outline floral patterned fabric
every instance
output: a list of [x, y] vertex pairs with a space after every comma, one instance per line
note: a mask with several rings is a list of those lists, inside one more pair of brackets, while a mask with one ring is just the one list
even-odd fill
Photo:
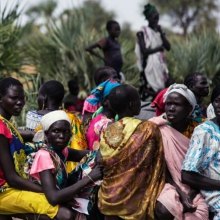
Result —
[[90, 121], [88, 128], [87, 127], [86, 137], [88, 145], [88, 148], [91, 150], [98, 150], [99, 148], [99, 143], [101, 132], [107, 128], [108, 124], [112, 122], [112, 120], [107, 118], [105, 115], [101, 114], [99, 115], [98, 115]]
[[[196, 127], [192, 136], [190, 143], [189, 149], [186, 155], [183, 165], [182, 169], [186, 171], [190, 171], [198, 173], [202, 175], [211, 179], [220, 181], [220, 153], [219, 149], [220, 143], [220, 130], [219, 126], [212, 121], [207, 121]], [[220, 214], [220, 191], [215, 191], [201, 190], [201, 193], [210, 207], [212, 211]], [[215, 219], [219, 219], [217, 216]]]
[[[27, 176], [24, 172], [23, 167], [25, 163], [26, 157], [26, 150], [24, 145], [23, 144], [23, 140], [16, 128], [13, 125], [13, 124], [1, 116], [0, 117], [0, 134], [7, 138], [9, 141], [10, 152], [14, 162], [16, 172], [22, 177], [25, 178], [27, 178]], [[2, 170], [0, 166], [0, 187], [4, 185], [6, 182], [3, 171]]]

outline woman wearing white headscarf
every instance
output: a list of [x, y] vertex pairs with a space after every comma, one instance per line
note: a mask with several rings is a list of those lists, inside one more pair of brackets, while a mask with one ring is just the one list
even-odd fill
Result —
[[[73, 185], [68, 186], [68, 175], [66, 169], [65, 162], [70, 161], [79, 162], [89, 151], [85, 151], [75, 150], [67, 147], [69, 141], [71, 136], [71, 130], [70, 121], [68, 116], [65, 112], [61, 110], [56, 110], [58, 111], [53, 111], [47, 114], [42, 117], [41, 122], [42, 127], [44, 136], [44, 142], [38, 143], [39, 150], [35, 153], [29, 156], [28, 160], [32, 162], [28, 164], [31, 167], [27, 167], [26, 171], [29, 175], [31, 180], [38, 183], [42, 186], [42, 190], [50, 204], [55, 205], [66, 204], [73, 201], [73, 198], [84, 189], [84, 188], [94, 184], [97, 179], [98, 181], [101, 177], [101, 170], [99, 165], [96, 165], [92, 171], [88, 174], [83, 177], [79, 180], [77, 178]], [[73, 213], [70, 212], [70, 218], [68, 219], [73, 219]]]
[[181, 167], [187, 151], [189, 143], [189, 139], [191, 136], [195, 127], [199, 124], [191, 119], [191, 115], [197, 103], [194, 95], [184, 84], [172, 84], [164, 95], [165, 107], [165, 114], [161, 116], [150, 119], [150, 120], [158, 125], [162, 135], [165, 158], [167, 167], [167, 177], [165, 186], [157, 200], [157, 203], [155, 212], [158, 219], [169, 219], [186, 220], [204, 219], [208, 220], [208, 208], [202, 196], [193, 190], [187, 185], [183, 184], [181, 181]]

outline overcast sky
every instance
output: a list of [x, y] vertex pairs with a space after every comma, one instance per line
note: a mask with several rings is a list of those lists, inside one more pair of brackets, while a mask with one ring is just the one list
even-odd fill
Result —
[[[142, 15], [142, 10], [143, 10], [141, 6], [147, 1], [145, 0], [100, 0], [101, 3], [103, 7], [107, 10], [113, 11], [116, 15], [116, 19], [118, 20], [120, 24], [126, 22], [130, 23], [133, 30], [138, 30], [142, 25], [146, 23], [143, 16]], [[76, 6], [83, 3], [84, 0], [57, 0], [58, 2], [58, 7], [56, 13], [60, 13], [63, 9], [69, 8], [73, 6]], [[42, 1], [47, 1], [45, 0], [17, 0], [24, 9], [26, 9], [31, 6], [33, 5], [37, 5], [38, 3]], [[7, 2], [8, 5], [12, 4], [17, 1], [15, 0], [0, 0], [0, 7], [4, 6]], [[166, 21], [163, 21], [163, 25], [166, 26], [170, 23]], [[26, 19], [24, 15], [21, 20], [21, 22], [25, 22]]]

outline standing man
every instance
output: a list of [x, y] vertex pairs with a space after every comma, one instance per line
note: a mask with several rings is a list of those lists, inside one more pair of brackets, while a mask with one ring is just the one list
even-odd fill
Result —
[[[108, 37], [103, 38], [97, 42], [91, 45], [86, 48], [86, 51], [99, 58], [103, 60], [105, 65], [111, 67], [115, 69], [118, 75], [118, 78], [121, 79], [121, 75], [120, 74], [123, 63], [120, 44], [117, 40], [118, 36], [119, 37], [121, 30], [120, 31], [120, 26], [118, 22], [113, 20], [109, 20], [106, 25], [106, 29], [108, 33]], [[93, 49], [100, 48], [103, 52], [104, 57], [103, 57]]]

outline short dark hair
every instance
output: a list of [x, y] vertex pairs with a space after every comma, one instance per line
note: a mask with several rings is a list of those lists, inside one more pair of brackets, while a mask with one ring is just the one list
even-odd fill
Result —
[[75, 78], [68, 81], [68, 86], [69, 90], [72, 95], [78, 95], [79, 91], [79, 85], [78, 80], [79, 79]]
[[197, 76], [201, 76], [202, 75], [203, 77], [204, 74], [200, 72], [196, 72], [189, 74], [185, 77], [184, 82], [184, 83], [189, 89], [193, 87], [193, 86], [196, 82], [196, 78]]
[[105, 66], [103, 67], [101, 67], [96, 70], [94, 74], [94, 80], [96, 85], [98, 85], [103, 82], [110, 78], [111, 76], [116, 75], [117, 75], [117, 73], [115, 69], [111, 67]]
[[52, 99], [55, 103], [59, 103], [62, 102], [64, 96], [64, 92], [65, 93], [63, 84], [58, 81], [55, 80], [51, 80], [46, 82], [42, 85], [41, 90], [42, 92], [46, 94], [48, 98]]
[[8, 88], [12, 86], [19, 86], [23, 87], [22, 83], [18, 80], [12, 77], [6, 77], [8, 78], [4, 78], [0, 80], [0, 94], [4, 96], [7, 92]]
[[116, 114], [120, 114], [124, 112], [130, 106], [139, 100], [140, 100], [138, 92], [134, 87], [127, 84], [123, 84], [123, 85], [118, 86], [113, 89], [112, 90], [109, 95], [108, 98], [112, 109]]
[[119, 24], [117, 21], [113, 20], [109, 20], [108, 22], [107, 20], [106, 26], [106, 30], [109, 31], [110, 31], [112, 27], [114, 24], [118, 24], [119, 26]]

